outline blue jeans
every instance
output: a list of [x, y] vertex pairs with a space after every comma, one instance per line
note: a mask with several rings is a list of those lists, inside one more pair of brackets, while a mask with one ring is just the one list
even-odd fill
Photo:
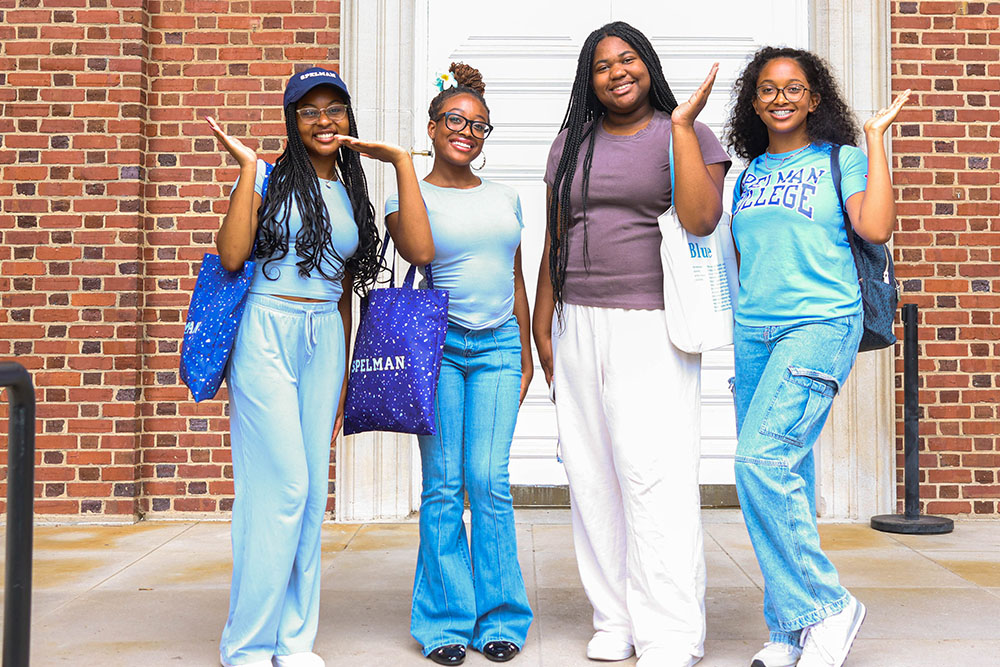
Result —
[[[437, 436], [419, 436], [423, 481], [419, 524], [420, 538], [411, 612], [411, 634], [423, 646], [424, 656], [446, 644], [472, 645], [477, 651], [490, 641], [505, 640], [522, 647], [533, 617], [517, 557], [514, 515], [508, 475], [509, 454], [518, 410], [521, 377], [519, 328], [514, 317], [495, 329], [471, 330], [449, 323], [436, 397]], [[467, 490], [471, 509], [471, 556], [463, 519], [464, 497]]]
[[753, 327], [736, 325], [734, 334], [735, 368], [735, 397], [738, 437], [735, 467], [737, 489], [745, 521], [765, 582], [764, 611], [771, 641], [797, 645], [801, 630], [841, 610], [848, 601], [848, 593], [840, 584], [836, 569], [821, 549], [816, 521], [814, 456], [812, 450], [826, 420], [834, 397], [852, 369], [862, 331], [860, 315], [796, 325]]

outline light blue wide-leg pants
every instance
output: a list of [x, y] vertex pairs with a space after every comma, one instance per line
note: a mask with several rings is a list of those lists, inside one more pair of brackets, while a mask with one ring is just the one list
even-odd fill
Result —
[[321, 526], [328, 498], [331, 440], [345, 369], [345, 342], [342, 318], [335, 302], [301, 303], [266, 295], [250, 294], [242, 319], [227, 375], [230, 401], [231, 439], [235, 493], [232, 521], [233, 568], [229, 616], [219, 645], [222, 658], [235, 665], [271, 660], [271, 656], [311, 651], [317, 633], [321, 567]]

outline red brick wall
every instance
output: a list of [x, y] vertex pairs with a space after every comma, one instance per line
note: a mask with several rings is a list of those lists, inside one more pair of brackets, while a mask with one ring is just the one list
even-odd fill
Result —
[[[224, 400], [194, 404], [177, 378], [177, 349], [183, 317], [202, 252], [210, 250], [236, 169], [218, 149], [201, 116], [212, 114], [268, 157], [281, 151], [280, 91], [294, 68], [338, 62], [339, 2], [326, 0], [0, 0], [0, 358], [16, 358], [33, 372], [38, 391], [37, 512], [44, 514], [123, 515], [227, 510], [232, 491]], [[896, 256], [906, 300], [921, 305], [924, 498], [927, 512], [996, 515], [1000, 498], [1000, 182], [1000, 30], [1000, 2], [892, 2], [892, 90], [915, 89], [915, 100], [900, 116], [894, 141], [894, 176], [900, 201]], [[0, 509], [3, 504], [6, 468], [0, 466]], [[0, 465], [6, 455], [4, 433], [0, 435]]]
[[[1000, 29], [1000, 2], [892, 2], [892, 91], [913, 90], [916, 98], [899, 116], [893, 142], [894, 177], [899, 205], [899, 224], [894, 237], [898, 276], [904, 285], [904, 301], [920, 305], [921, 375], [921, 495], [926, 513], [996, 515], [1000, 512], [1000, 252]], [[902, 466], [902, 359], [897, 355], [897, 448]]]
[[[293, 71], [317, 64], [337, 66], [340, 2], [327, 0], [0, 0], [0, 272], [0, 358], [15, 358], [33, 372], [38, 402], [36, 511], [41, 514], [141, 515], [148, 512], [210, 512], [230, 509], [232, 489], [225, 400], [194, 403], [176, 375], [184, 313], [203, 252], [211, 249], [237, 168], [219, 149], [202, 117], [213, 114], [228, 131], [272, 158], [281, 150], [284, 129], [280, 107], [283, 85]], [[6, 432], [0, 442], [0, 465], [6, 458]]]

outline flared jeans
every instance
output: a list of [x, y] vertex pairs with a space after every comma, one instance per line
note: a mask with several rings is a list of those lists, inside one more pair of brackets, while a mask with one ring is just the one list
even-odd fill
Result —
[[[508, 472], [509, 455], [519, 406], [521, 372], [519, 327], [513, 317], [504, 324], [492, 329], [472, 330], [453, 324], [449, 324], [436, 396], [437, 435], [419, 437], [423, 479], [419, 524], [420, 540], [412, 600], [411, 634], [422, 646], [425, 655], [442, 646], [451, 644], [472, 645], [477, 651], [490, 641], [505, 640], [522, 648], [533, 617], [517, 556], [514, 515]], [[463, 515], [466, 491], [471, 511], [471, 539], [467, 539]]]

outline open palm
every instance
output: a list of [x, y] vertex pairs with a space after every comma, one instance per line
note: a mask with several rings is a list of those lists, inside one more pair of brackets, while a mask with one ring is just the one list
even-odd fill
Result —
[[341, 145], [362, 155], [382, 162], [393, 163], [402, 158], [407, 157], [407, 152], [398, 145], [377, 142], [365, 141], [349, 135], [337, 134], [336, 138]]
[[865, 122], [864, 127], [864, 132], [876, 132], [880, 134], [885, 132], [895, 119], [902, 107], [908, 100], [911, 93], [910, 89], [904, 90], [904, 92], [897, 96], [891, 105], [885, 108], [881, 109]]
[[671, 117], [672, 123], [680, 125], [692, 125], [700, 112], [704, 109], [718, 72], [719, 67], [719, 63], [714, 63], [707, 77], [694, 93], [691, 95], [687, 101], [679, 105], [673, 110]]
[[239, 140], [226, 134], [213, 117], [205, 117], [213, 132], [226, 149], [233, 157], [241, 167], [252, 165], [256, 164], [257, 157], [255, 151], [248, 147]]

